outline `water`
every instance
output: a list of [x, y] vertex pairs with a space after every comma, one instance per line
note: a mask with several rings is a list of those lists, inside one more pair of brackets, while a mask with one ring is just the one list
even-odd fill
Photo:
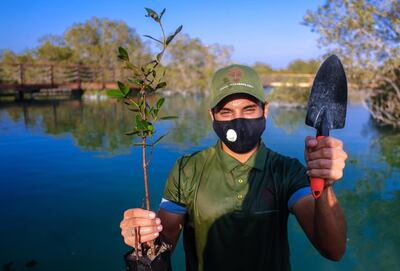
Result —
[[[38, 264], [32, 270], [124, 270], [122, 256], [129, 248], [122, 242], [119, 225], [124, 209], [143, 206], [143, 186], [140, 149], [130, 147], [131, 139], [123, 134], [131, 128], [132, 120], [131, 113], [118, 104], [108, 101], [63, 101], [53, 102], [40, 101], [33, 103], [0, 105], [0, 263], [5, 271], [7, 263], [17, 270], [26, 270], [25, 264], [34, 259]], [[370, 119], [368, 111], [362, 105], [349, 105], [346, 127], [342, 130], [334, 131], [333, 135], [343, 140], [349, 156], [343, 179], [336, 185], [337, 194], [348, 221], [348, 248], [342, 262], [336, 263], [322, 258], [309, 243], [293, 216], [289, 221], [292, 270], [394, 270], [400, 266], [399, 250], [400, 244], [400, 134], [389, 130], [378, 129]], [[156, 128], [158, 135], [170, 131], [168, 135], [156, 149], [149, 172], [152, 207], [157, 208], [168, 173], [176, 159], [184, 154], [205, 148], [217, 141], [206, 108], [206, 102], [202, 97], [176, 96], [166, 99], [165, 115], [177, 115], [179, 119], [162, 122]], [[289, 109], [271, 107], [263, 139], [270, 148], [283, 154], [303, 159], [304, 137], [315, 133], [314, 129], [304, 126], [305, 111], [300, 109]], [[183, 253], [181, 243], [173, 256], [174, 270], [184, 270]]]

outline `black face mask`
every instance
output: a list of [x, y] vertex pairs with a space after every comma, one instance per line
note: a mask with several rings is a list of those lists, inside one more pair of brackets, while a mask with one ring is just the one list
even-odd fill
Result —
[[215, 131], [218, 136], [233, 152], [238, 153], [245, 153], [250, 151], [256, 146], [260, 139], [262, 134], [265, 129], [266, 121], [264, 116], [253, 119], [239, 118], [228, 121], [213, 121], [213, 127]]

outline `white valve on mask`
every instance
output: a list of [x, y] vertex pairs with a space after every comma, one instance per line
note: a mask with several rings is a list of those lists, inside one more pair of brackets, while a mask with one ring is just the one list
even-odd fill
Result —
[[235, 130], [231, 129], [229, 129], [226, 134], [226, 136], [227, 140], [231, 142], [235, 142], [237, 139], [237, 134]]

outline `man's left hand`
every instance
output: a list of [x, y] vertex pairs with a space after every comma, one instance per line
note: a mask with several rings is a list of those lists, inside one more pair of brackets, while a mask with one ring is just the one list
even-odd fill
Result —
[[311, 177], [323, 178], [325, 181], [325, 187], [331, 185], [338, 180], [343, 177], [343, 170], [345, 166], [345, 161], [348, 156], [344, 150], [342, 141], [333, 137], [325, 137], [317, 141], [316, 137], [307, 136], [305, 140], [305, 150], [304, 154], [308, 169], [307, 174]]

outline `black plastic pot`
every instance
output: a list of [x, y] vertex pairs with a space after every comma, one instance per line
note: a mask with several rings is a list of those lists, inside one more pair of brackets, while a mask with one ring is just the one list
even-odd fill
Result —
[[156, 245], [157, 256], [152, 259], [147, 255], [147, 250], [145, 250], [144, 256], [139, 255], [139, 257], [136, 256], [133, 249], [124, 255], [125, 265], [127, 271], [172, 271], [171, 262], [171, 254], [170, 250], [164, 248], [166, 247], [156, 243]]

